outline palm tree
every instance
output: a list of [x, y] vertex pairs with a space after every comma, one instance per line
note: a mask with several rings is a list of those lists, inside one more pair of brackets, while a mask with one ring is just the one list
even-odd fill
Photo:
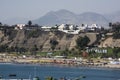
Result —
[[109, 26], [110, 27], [112, 27], [112, 23], [110, 21]]
[[112, 27], [113, 25], [110, 21], [109, 23], [110, 31], [112, 31]]
[[84, 25], [85, 24], [82, 24], [82, 28]]
[[29, 27], [30, 26], [32, 25], [32, 21], [30, 19], [28, 22]]
[[0, 26], [2, 26], [2, 23], [0, 21]]

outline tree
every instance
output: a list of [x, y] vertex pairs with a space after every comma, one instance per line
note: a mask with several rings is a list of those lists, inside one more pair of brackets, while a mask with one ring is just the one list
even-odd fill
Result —
[[62, 51], [60, 55], [63, 56], [68, 56], [69, 52], [69, 49], [67, 48], [63, 51]]
[[8, 53], [13, 52], [15, 52], [15, 47], [11, 46], [12, 47], [9, 47], [7, 51]]
[[36, 51], [38, 51], [37, 45], [34, 45], [31, 49], [31, 51], [32, 55], [36, 55]]
[[9, 47], [5, 44], [6, 45], [1, 45], [0, 48], [0, 52], [6, 52], [8, 48]]
[[32, 25], [32, 21], [30, 19], [28, 22], [29, 27], [30, 26]]
[[117, 23], [112, 24], [112, 28], [113, 32], [120, 32], [120, 23], [119, 22], [115, 22]]
[[112, 25], [113, 37], [115, 39], [120, 39], [120, 23], [118, 22], [113, 24]]
[[25, 53], [27, 51], [24, 47], [20, 47], [22, 48], [19, 48], [19, 53]]
[[84, 48], [87, 47], [87, 46], [90, 41], [90, 39], [86, 36], [82, 37], [78, 37], [76, 41], [77, 46], [78, 48], [84, 50], [82, 49], [86, 49]]
[[2, 23], [0, 21], [0, 26], [2, 26]]
[[50, 42], [52, 51], [53, 50], [54, 50], [56, 46], [58, 43], [59, 42], [55, 39], [51, 39]]
[[118, 53], [120, 52], [120, 48], [119, 47], [115, 47], [113, 50], [113, 57], [118, 58]]
[[16, 44], [15, 48], [14, 48], [16, 53], [18, 53], [19, 52], [19, 48]]
[[112, 23], [110, 21], [109, 26], [110, 27], [112, 27]]
[[82, 28], [84, 25], [85, 24], [82, 24]]

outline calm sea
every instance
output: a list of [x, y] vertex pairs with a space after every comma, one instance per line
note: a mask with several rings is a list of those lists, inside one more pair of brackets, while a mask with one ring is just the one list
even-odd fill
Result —
[[[46, 80], [44, 79], [48, 76], [52, 76], [56, 78], [59, 78], [64, 77], [72, 79], [76, 78], [80, 76], [85, 76], [87, 77], [80, 80], [120, 80], [120, 70], [115, 69], [99, 68], [89, 68], [77, 67], [73, 67], [53, 65], [33, 65], [17, 64], [0, 64], [0, 75], [1, 75], [5, 78], [34, 78], [32, 77], [36, 76], [40, 77], [41, 80]], [[9, 74], [16, 74], [16, 77], [10, 77]]]

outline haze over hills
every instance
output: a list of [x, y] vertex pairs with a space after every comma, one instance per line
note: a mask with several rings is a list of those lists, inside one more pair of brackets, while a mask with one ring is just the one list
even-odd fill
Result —
[[34, 21], [32, 21], [41, 25], [48, 25], [52, 26], [56, 24], [64, 24], [62, 23], [69, 24], [78, 24], [76, 25], [85, 24], [91, 24], [96, 23], [102, 25], [107, 25], [109, 21], [102, 15], [97, 13], [90, 12], [86, 12], [78, 15], [74, 13], [67, 10], [58, 10], [60, 11], [53, 12], [53, 11], [48, 13], [44, 16]]
[[69, 11], [65, 10], [60, 10], [55, 12], [53, 11], [47, 13], [47, 14], [40, 18], [34, 21], [32, 21], [41, 25], [48, 25], [52, 26], [56, 24], [64, 24], [62, 23], [67, 24], [71, 24], [69, 23], [73, 24], [77, 24], [78, 22], [78, 17], [76, 16], [77, 15]]
[[108, 21], [115, 22], [119, 22], [120, 20], [120, 11], [115, 12], [110, 14], [103, 15], [108, 19], [110, 20]]
[[64, 24], [62, 23], [67, 24], [75, 24], [79, 25], [84, 24], [91, 24], [95, 23], [105, 27], [108, 27], [108, 23], [111, 22], [113, 22], [120, 21], [120, 14], [119, 14], [120, 12], [115, 13], [111, 14], [107, 14], [105, 15], [93, 12], [87, 12], [80, 14], [76, 14], [67, 10], [61, 10], [57, 11], [53, 11], [49, 12], [45, 15], [44, 16], [37, 19], [32, 22], [36, 23], [40, 25], [44, 25], [51, 26], [58, 24]]
[[[108, 23], [111, 22], [116, 22], [120, 21], [120, 11], [112, 13], [113, 14], [105, 14], [105, 15], [93, 12], [85, 12], [80, 14], [76, 14], [70, 11], [62, 9], [62, 10], [55, 11], [51, 11], [46, 14], [43, 16], [35, 20], [31, 20], [33, 21], [33, 24], [37, 24], [41, 25], [45, 26], [43, 25], [49, 26], [53, 26], [57, 24], [59, 25], [62, 24], [74, 24], [78, 25], [85, 24], [91, 24], [95, 23], [100, 25], [104, 27], [108, 27]], [[23, 23], [27, 23], [27, 19], [22, 19], [16, 18], [18, 19], [12, 19], [3, 21], [4, 23], [11, 24]]]
[[16, 17], [17, 18], [13, 18], [2, 20], [1, 22], [4, 24], [12, 25], [19, 24], [26, 24], [27, 23], [29, 19], [28, 18], [24, 18]]
[[90, 12], [87, 12], [83, 13], [78, 16], [79, 18], [80, 24], [83, 24], [81, 23], [86, 24], [94, 24], [95, 23], [100, 25], [105, 26], [109, 23], [108, 19], [106, 19], [103, 15], [96, 13]]

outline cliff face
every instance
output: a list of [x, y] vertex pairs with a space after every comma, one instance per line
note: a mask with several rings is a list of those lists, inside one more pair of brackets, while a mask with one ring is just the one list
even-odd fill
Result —
[[89, 45], [90, 44], [91, 44], [95, 42], [96, 40], [96, 34], [94, 33], [82, 33], [78, 35], [67, 34], [59, 31], [53, 31], [55, 32], [46, 31], [34, 30], [30, 31], [32, 30], [25, 31], [27, 30], [20, 30], [16, 31], [12, 30], [14, 31], [7, 31], [9, 32], [5, 35], [6, 34], [1, 31], [0, 32], [0, 45], [6, 45], [10, 47], [15, 47], [15, 46], [19, 47], [23, 47], [29, 50], [35, 46], [36, 45], [40, 52], [41, 51], [50, 51], [52, 50], [51, 47], [50, 41], [53, 40], [57, 41], [59, 43], [55, 46], [55, 50], [65, 50], [66, 48], [71, 49], [75, 47], [76, 45], [76, 40], [78, 37], [79, 36], [85, 36], [85, 35], [89, 37], [90, 41]]
[[101, 43], [99, 46], [100, 47], [113, 47], [111, 48], [116, 47], [120, 47], [120, 39], [113, 39], [113, 37], [109, 37], [107, 38], [103, 41]]

